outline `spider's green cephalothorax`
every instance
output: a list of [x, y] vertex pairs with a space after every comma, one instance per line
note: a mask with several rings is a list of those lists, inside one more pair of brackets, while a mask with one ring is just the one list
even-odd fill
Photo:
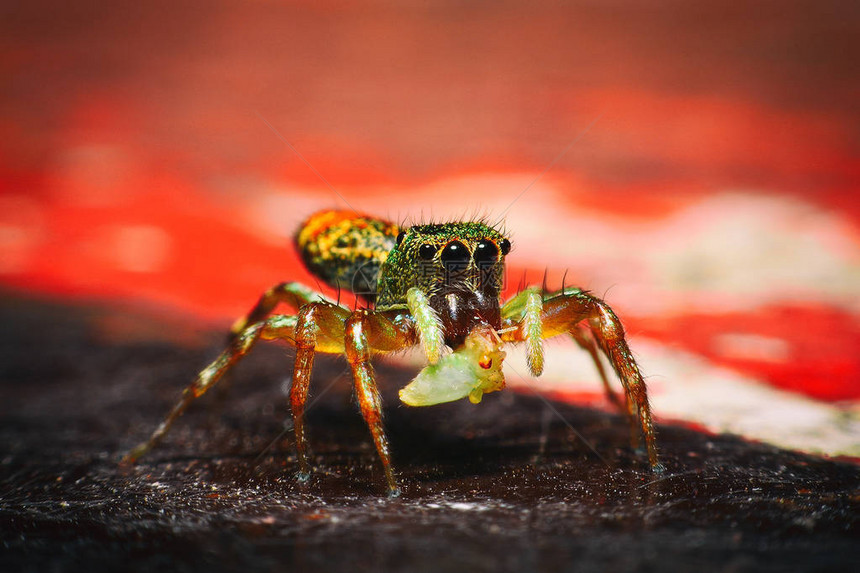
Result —
[[510, 241], [497, 230], [481, 222], [456, 222], [412, 226], [399, 234], [395, 245], [382, 265], [378, 283], [377, 309], [381, 310], [407, 307], [409, 290], [418, 288], [440, 320], [445, 343], [453, 348], [459, 347], [476, 325], [483, 323], [498, 329], [501, 323], [500, 294], [504, 273], [504, 258], [510, 249]]
[[378, 286], [378, 307], [389, 307], [405, 304], [407, 291], [413, 287], [418, 287], [431, 298], [451, 292], [466, 290], [498, 298], [502, 285], [504, 266], [504, 256], [510, 248], [510, 243], [500, 232], [482, 222], [458, 222], [438, 224], [413, 226], [401, 232], [396, 245], [390, 252], [382, 266]]

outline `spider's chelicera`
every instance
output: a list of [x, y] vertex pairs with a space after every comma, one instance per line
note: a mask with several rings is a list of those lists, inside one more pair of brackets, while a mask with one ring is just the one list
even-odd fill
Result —
[[[150, 439], [127, 454], [125, 460], [132, 463], [156, 445], [191, 402], [212, 387], [259, 340], [284, 340], [297, 348], [290, 397], [298, 455], [298, 478], [308, 480], [304, 414], [314, 357], [316, 352], [344, 354], [350, 365], [359, 404], [383, 465], [390, 494], [399, 492], [382, 423], [382, 407], [370, 360], [374, 353], [394, 352], [420, 343], [429, 364], [400, 393], [401, 401], [410, 406], [426, 406], [468, 397], [475, 404], [487, 393], [504, 388], [502, 344], [523, 341], [531, 374], [538, 377], [543, 369], [543, 338], [567, 334], [593, 358], [608, 396], [630, 421], [632, 444], [637, 447], [643, 435], [651, 468], [660, 470], [646, 386], [627, 344], [621, 323], [607, 303], [580, 288], [568, 287], [552, 293], [538, 287], [524, 289], [502, 305], [501, 300], [505, 259], [512, 245], [502, 232], [482, 222], [456, 222], [399, 227], [387, 221], [348, 211], [324, 211], [309, 217], [296, 234], [296, 245], [311, 273], [333, 287], [351, 291], [373, 308], [351, 310], [296, 282], [281, 283], [265, 292], [251, 311], [232, 326], [229, 347], [200, 373]], [[621, 399], [611, 390], [599, 354], [605, 355], [625, 390]], [[295, 315], [271, 314], [281, 302], [296, 309]]]

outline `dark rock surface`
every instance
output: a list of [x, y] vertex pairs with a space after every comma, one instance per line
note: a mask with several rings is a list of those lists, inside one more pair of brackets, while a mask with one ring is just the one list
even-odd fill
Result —
[[[490, 395], [477, 407], [465, 402], [423, 409], [399, 407], [394, 391], [414, 374], [381, 364], [376, 369], [387, 398], [387, 425], [403, 495], [397, 499], [386, 498], [382, 473], [366, 429], [352, 399], [343, 360], [318, 359], [307, 425], [315, 471], [309, 484], [298, 484], [285, 395], [291, 366], [288, 352], [275, 345], [263, 346], [237, 368], [227, 393], [214, 391], [194, 405], [161, 446], [131, 469], [117, 466], [122, 453], [151, 433], [191, 377], [217, 353], [217, 335], [207, 350], [163, 342], [109, 340], [93, 327], [104, 315], [94, 309], [44, 304], [7, 297], [0, 306], [0, 393], [0, 571], [130, 570], [217, 571], [716, 571], [848, 571], [859, 562], [858, 466], [670, 425], [660, 426], [659, 442], [668, 473], [655, 477], [629, 448], [625, 423], [614, 415], [509, 392]], [[589, 440], [599, 457], [572, 432], [568, 423]]]

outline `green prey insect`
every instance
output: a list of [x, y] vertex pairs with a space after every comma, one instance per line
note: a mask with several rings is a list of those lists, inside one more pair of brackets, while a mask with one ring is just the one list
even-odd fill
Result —
[[[606, 302], [579, 288], [568, 287], [552, 293], [538, 287], [526, 288], [502, 305], [500, 298], [505, 260], [512, 245], [502, 232], [482, 222], [456, 222], [400, 227], [390, 222], [349, 211], [323, 211], [310, 216], [296, 234], [296, 245], [310, 271], [330, 286], [350, 291], [373, 307], [351, 310], [296, 282], [284, 282], [266, 291], [248, 314], [233, 325], [228, 348], [201, 372], [149, 440], [130, 451], [123, 460], [132, 463], [156, 445], [193, 400], [206, 392], [260, 340], [283, 340], [297, 348], [290, 397], [298, 457], [298, 479], [309, 480], [304, 414], [315, 353], [345, 354], [353, 375], [356, 397], [382, 463], [390, 495], [400, 493], [383, 424], [382, 406], [371, 363], [372, 356], [420, 345], [429, 364], [400, 392], [400, 399], [409, 406], [426, 406], [466, 398], [478, 404], [485, 393], [504, 389], [503, 344], [524, 342], [530, 374], [540, 376], [544, 364], [543, 339], [566, 334], [591, 355], [609, 398], [630, 421], [632, 447], [637, 448], [643, 436], [651, 469], [661, 472], [645, 382], [627, 344], [621, 322]], [[607, 358], [625, 391], [621, 399], [612, 391], [600, 358], [601, 352]], [[271, 314], [280, 303], [295, 308], [296, 315]]]

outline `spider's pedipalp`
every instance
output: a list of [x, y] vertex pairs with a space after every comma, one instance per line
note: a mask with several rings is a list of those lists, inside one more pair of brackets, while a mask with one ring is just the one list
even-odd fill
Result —
[[541, 315], [543, 305], [542, 294], [536, 291], [531, 291], [526, 293], [526, 300], [523, 319], [523, 327], [526, 344], [527, 362], [530, 371], [533, 376], [540, 376], [543, 371], [544, 363], [544, 356], [542, 336], [543, 326]]
[[445, 344], [441, 319], [431, 306], [426, 295], [417, 287], [412, 287], [407, 293], [406, 297], [409, 310], [415, 322], [428, 362], [433, 365], [438, 361]]

